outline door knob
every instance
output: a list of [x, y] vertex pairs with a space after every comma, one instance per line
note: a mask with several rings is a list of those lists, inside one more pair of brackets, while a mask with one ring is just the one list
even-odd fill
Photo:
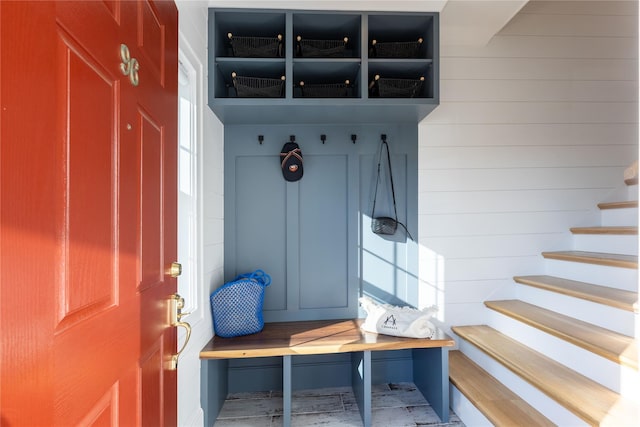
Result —
[[170, 277], [175, 278], [179, 277], [181, 275], [182, 271], [182, 266], [181, 264], [177, 262], [173, 262], [170, 267], [169, 269], [169, 273]]

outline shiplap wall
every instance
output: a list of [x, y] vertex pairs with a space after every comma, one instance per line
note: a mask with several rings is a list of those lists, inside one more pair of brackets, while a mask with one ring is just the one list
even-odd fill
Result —
[[420, 295], [424, 305], [435, 303], [440, 307], [439, 318], [447, 326], [484, 322], [483, 300], [499, 297], [509, 297], [514, 291], [512, 276], [544, 273], [541, 251], [571, 249], [568, 230], [571, 226], [592, 224], [597, 220], [595, 207], [622, 186], [624, 168], [638, 158], [638, 3], [634, 1], [534, 1], [529, 2], [485, 47], [448, 46], [446, 38], [441, 40], [441, 105], [419, 126], [419, 161]]
[[[179, 47], [192, 63], [200, 71], [199, 82], [201, 93], [197, 107], [199, 121], [196, 125], [200, 141], [198, 184], [200, 188], [202, 197], [199, 203], [200, 227], [200, 242], [199, 271], [195, 273], [200, 279], [201, 287], [197, 292], [197, 301], [187, 301], [193, 313], [184, 319], [192, 325], [192, 337], [180, 358], [178, 376], [178, 426], [195, 426], [204, 425], [205, 415], [201, 406], [201, 368], [199, 353], [201, 349], [210, 339], [213, 334], [209, 296], [211, 292], [223, 282], [223, 254], [224, 250], [223, 219], [223, 173], [224, 168], [223, 153], [223, 126], [208, 107], [206, 98], [207, 90], [206, 66], [207, 62], [207, 31], [208, 5], [206, 1], [180, 0], [176, 2], [179, 12], [179, 28], [180, 32]], [[183, 343], [184, 335], [181, 328], [179, 334], [179, 346]], [[205, 390], [209, 384], [202, 384]]]

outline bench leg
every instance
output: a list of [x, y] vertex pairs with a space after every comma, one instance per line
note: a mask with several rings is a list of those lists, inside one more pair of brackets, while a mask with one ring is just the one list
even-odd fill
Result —
[[427, 348], [413, 349], [413, 372], [415, 384], [440, 418], [443, 423], [449, 422], [449, 386], [448, 349], [444, 347], [440, 348]]
[[352, 372], [352, 387], [363, 423], [364, 427], [370, 427], [372, 414], [371, 391], [371, 351], [366, 351], [362, 352], [351, 352]]
[[219, 360], [211, 359], [211, 360], [201, 360], [201, 403], [204, 413], [204, 426], [213, 426], [228, 394], [228, 360]]
[[290, 427], [291, 423], [292, 394], [292, 357], [289, 355], [284, 355], [283, 358], [283, 417], [283, 427]]

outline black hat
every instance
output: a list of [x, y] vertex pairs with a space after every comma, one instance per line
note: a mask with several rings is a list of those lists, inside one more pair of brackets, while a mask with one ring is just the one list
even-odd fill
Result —
[[297, 181], [303, 177], [303, 157], [300, 149], [297, 143], [290, 142], [284, 144], [280, 155], [282, 172], [285, 180], [293, 182], [293, 181]]

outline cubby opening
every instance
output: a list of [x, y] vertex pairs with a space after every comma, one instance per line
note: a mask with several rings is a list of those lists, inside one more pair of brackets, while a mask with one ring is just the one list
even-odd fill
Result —
[[[285, 53], [284, 49], [286, 44], [285, 21], [286, 15], [283, 13], [257, 12], [215, 12], [215, 45], [212, 47], [216, 57], [284, 57]], [[256, 42], [253, 43], [254, 47], [251, 54], [243, 54], [242, 51], [234, 53], [234, 49], [229, 37], [229, 34], [236, 38], [244, 37], [273, 39], [276, 44], [280, 35], [281, 40], [281, 50], [278, 52], [266, 47], [261, 50], [255, 46]], [[251, 43], [250, 40], [245, 43]]]
[[[333, 57], [356, 58], [361, 57], [361, 16], [357, 14], [313, 13], [301, 13], [293, 15], [293, 32], [294, 58], [322, 58]], [[334, 45], [338, 46], [342, 44], [344, 49], [335, 49]], [[344, 38], [348, 40], [343, 44]]]
[[311, 62], [299, 62], [294, 64], [293, 94], [294, 98], [360, 98], [360, 63], [329, 62], [323, 63], [321, 72], [318, 71], [317, 63]]
[[[406, 63], [400, 68], [393, 64], [385, 63], [370, 64], [368, 78], [369, 98], [433, 98], [433, 76], [431, 64], [415, 63]], [[411, 85], [415, 82], [415, 86]]]
[[[227, 62], [218, 62], [215, 72], [217, 73], [215, 91], [217, 97], [224, 98], [284, 98], [285, 92], [286, 79], [282, 80], [285, 75], [285, 65], [283, 61], [278, 62], [268, 61], [232, 61]], [[234, 75], [237, 77], [234, 85]], [[278, 89], [278, 84], [281, 90]]]
[[434, 39], [433, 16], [429, 15], [425, 15], [403, 14], [404, 15], [369, 15], [368, 20], [368, 37], [367, 44], [369, 51], [369, 58], [392, 58], [395, 56], [383, 55], [384, 54], [377, 55], [375, 46], [372, 46], [373, 39], [377, 41], [379, 48], [381, 43], [392, 43], [415, 42], [421, 39], [420, 47], [412, 54], [407, 56], [401, 55], [395, 57], [404, 57], [419, 59], [434, 59]]

